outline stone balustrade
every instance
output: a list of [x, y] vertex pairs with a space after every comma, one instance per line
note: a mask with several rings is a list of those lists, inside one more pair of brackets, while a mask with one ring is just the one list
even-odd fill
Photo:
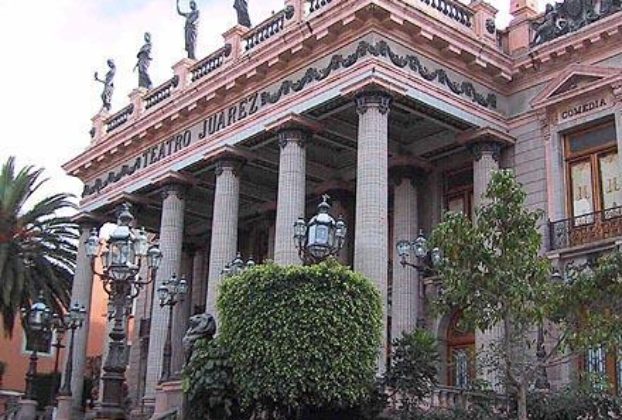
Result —
[[497, 394], [478, 391], [471, 391], [459, 388], [442, 386], [437, 386], [433, 392], [429, 402], [429, 408], [442, 409], [466, 408], [474, 404], [481, 404], [485, 403], [498, 411], [506, 411], [508, 403], [507, 397]]
[[258, 45], [266, 41], [283, 30], [285, 26], [286, 21], [291, 19], [294, 15], [295, 10], [293, 6], [289, 5], [284, 9], [270, 17], [265, 21], [253, 28], [243, 37], [244, 47], [245, 51], [248, 51], [254, 48]]
[[162, 102], [170, 97], [173, 91], [179, 84], [179, 76], [175, 76], [158, 87], [150, 91], [143, 99], [145, 105], [145, 109], [149, 109], [153, 107]]
[[473, 24], [473, 12], [466, 6], [454, 0], [420, 0], [421, 3], [437, 10], [451, 19], [468, 28], [471, 28]]
[[233, 47], [229, 44], [226, 45], [195, 64], [191, 69], [191, 73], [192, 75], [191, 80], [193, 83], [201, 79], [222, 66], [226, 57], [230, 56]]
[[307, 0], [308, 8], [308, 13], [313, 13], [321, 9], [330, 4], [333, 0]]
[[134, 112], [134, 105], [130, 104], [108, 118], [105, 122], [106, 128], [106, 132], [110, 133], [127, 123], [130, 117]]

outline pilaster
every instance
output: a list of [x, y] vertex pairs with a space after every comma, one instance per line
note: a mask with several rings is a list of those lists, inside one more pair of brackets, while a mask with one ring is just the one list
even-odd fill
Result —
[[381, 349], [378, 362], [379, 373], [384, 372], [386, 364], [387, 326], [388, 235], [388, 119], [392, 98], [389, 94], [379, 91], [359, 93], [355, 99], [356, 110], [359, 115], [358, 132], [357, 171], [354, 268], [375, 283], [381, 293], [383, 309], [383, 327]]
[[[162, 261], [156, 277], [156, 281], [154, 285], [156, 289], [173, 275], [180, 275], [184, 224], [185, 201], [184, 197], [185, 187], [178, 184], [169, 184], [162, 188], [162, 208], [160, 232], [160, 247], [162, 254]], [[152, 308], [148, 360], [144, 400], [146, 405], [152, 409], [155, 399], [155, 392], [162, 372], [163, 360], [163, 351], [167, 333], [168, 317], [168, 308], [161, 308], [158, 299], [153, 299]]]

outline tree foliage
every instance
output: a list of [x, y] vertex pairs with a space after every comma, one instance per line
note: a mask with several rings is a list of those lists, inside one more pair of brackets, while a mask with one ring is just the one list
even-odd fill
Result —
[[36, 201], [34, 197], [46, 180], [42, 178], [42, 170], [27, 166], [19, 170], [15, 169], [15, 159], [10, 157], [0, 170], [0, 313], [5, 334], [10, 335], [13, 329], [15, 318], [22, 308], [27, 309], [40, 293], [56, 313], [61, 313], [69, 305], [71, 284], [75, 267], [77, 236], [76, 226], [66, 217], [60, 216], [59, 211], [76, 208], [69, 194], [60, 193]]
[[264, 265], [223, 281], [218, 302], [220, 318], [220, 337], [229, 354], [242, 405], [253, 410], [266, 410], [284, 413], [299, 412], [309, 409], [343, 409], [355, 406], [369, 397], [374, 379], [382, 326], [382, 306], [379, 292], [370, 281], [333, 261], [307, 267], [282, 267], [272, 264]]
[[[442, 292], [435, 303], [436, 309], [445, 313], [457, 307], [462, 309], [462, 322], [466, 325], [484, 331], [501, 325], [502, 336], [484, 349], [485, 360], [489, 367], [498, 371], [505, 389], [518, 400], [519, 418], [527, 418], [527, 391], [546, 366], [560, 363], [572, 352], [582, 352], [591, 346], [609, 345], [613, 347], [621, 343], [620, 303], [622, 298], [622, 257], [617, 252], [603, 258], [588, 270], [567, 274], [573, 281], [565, 283], [551, 281], [551, 263], [541, 253], [542, 240], [538, 227], [543, 213], [525, 208], [526, 195], [510, 170], [495, 172], [484, 196], [484, 203], [477, 211], [474, 223], [462, 214], [447, 214], [445, 221], [437, 226], [433, 233], [431, 242], [443, 250], [444, 258], [437, 270], [442, 283]], [[548, 347], [536, 358], [536, 331], [542, 325]], [[553, 323], [551, 328], [545, 328], [549, 321]]]
[[396, 409], [404, 414], [415, 412], [417, 408], [423, 399], [430, 396], [437, 382], [439, 357], [435, 338], [428, 331], [421, 329], [416, 329], [409, 333], [404, 333], [403, 336], [394, 340], [390, 367], [385, 375], [385, 381], [392, 394], [392, 398], [395, 402]]

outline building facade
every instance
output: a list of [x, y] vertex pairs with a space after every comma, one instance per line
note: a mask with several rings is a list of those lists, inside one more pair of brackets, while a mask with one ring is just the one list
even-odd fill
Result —
[[[155, 286], [174, 274], [186, 276], [191, 284], [191, 297], [175, 308], [173, 323], [173, 372], [179, 372], [183, 364], [182, 337], [190, 314], [206, 311], [217, 316], [215, 305], [222, 270], [239, 252], [260, 262], [270, 259], [280, 264], [300, 264], [292, 238], [295, 219], [311, 215], [323, 193], [332, 196], [333, 212], [343, 214], [351, 233], [341, 255], [342, 261], [372, 279], [382, 292], [385, 304], [385, 343], [420, 324], [436, 333], [444, 362], [440, 382], [451, 387], [465, 386], [474, 374], [468, 357], [475, 347], [495, 337], [495, 332], [460, 331], [458, 312], [436, 320], [426, 315], [426, 294], [433, 292], [434, 283], [401, 266], [394, 252], [398, 240], [415, 238], [420, 229], [429, 232], [447, 210], [473, 214], [495, 168], [512, 168], [527, 193], [527, 206], [545, 210], [542, 250], [561, 268], [583, 263], [596, 253], [615, 247], [622, 236], [622, 198], [617, 151], [622, 138], [622, 32], [618, 3], [607, 0], [567, 0], [539, 14], [531, 0], [512, 0], [510, 27], [499, 31], [494, 25], [495, 8], [479, 0], [466, 5], [452, 0], [286, 0], [283, 9], [255, 27], [236, 26], [224, 34], [223, 47], [198, 61], [183, 59], [173, 66], [173, 78], [150, 90], [138, 89], [129, 94], [128, 105], [116, 113], [101, 112], [94, 117], [91, 145], [63, 168], [84, 182], [80, 219], [86, 240], [90, 227], [114, 219], [114, 211], [121, 202], [132, 202], [138, 224], [158, 236], [164, 257]], [[162, 412], [180, 402], [172, 396], [180, 384], [174, 381], [159, 385], [168, 316], [147, 291], [138, 297], [136, 321], [129, 358], [128, 384], [131, 403], [144, 412]], [[553, 387], [567, 382], [576, 368], [604, 372], [618, 388], [622, 381], [620, 359], [597, 348], [583, 360], [563, 366], [548, 374]], [[73, 297], [84, 302], [93, 291], [92, 275], [82, 246]], [[74, 390], [79, 389], [86, 349], [83, 336], [79, 336], [74, 357]]]

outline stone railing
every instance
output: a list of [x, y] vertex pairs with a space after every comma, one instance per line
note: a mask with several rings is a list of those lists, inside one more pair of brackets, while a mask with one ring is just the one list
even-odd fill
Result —
[[443, 409], [466, 408], [474, 404], [485, 404], [500, 412], [507, 410], [508, 401], [507, 397], [498, 394], [475, 391], [471, 391], [454, 387], [438, 386], [433, 392], [429, 404], [429, 408], [434, 409]]
[[309, 13], [313, 13], [317, 11], [330, 4], [333, 0], [307, 0], [307, 12]]
[[553, 222], [549, 222], [549, 227], [550, 249], [555, 250], [587, 244], [601, 240], [622, 236], [622, 207], [616, 207], [602, 211], [583, 215], [576, 217]]
[[223, 65], [225, 58], [229, 57], [233, 47], [229, 44], [226, 45], [195, 64], [190, 70], [192, 75], [190, 80], [193, 82], [197, 81], [206, 76]]
[[254, 48], [258, 45], [266, 41], [283, 30], [285, 26], [286, 20], [290, 19], [294, 16], [295, 10], [293, 6], [289, 5], [286, 8], [275, 14], [265, 21], [253, 28], [243, 37], [244, 47], [245, 51], [248, 51]]
[[115, 130], [123, 125], [127, 122], [134, 111], [134, 105], [130, 104], [115, 114], [111, 116], [105, 121], [106, 127], [106, 132], [109, 133]]
[[420, 0], [420, 2], [429, 7], [433, 8], [462, 25], [468, 28], [472, 28], [473, 22], [473, 12], [466, 7], [466, 6], [455, 0]]
[[176, 75], [158, 87], [150, 91], [143, 99], [145, 105], [145, 109], [149, 109], [167, 99], [171, 96], [173, 90], [178, 86], [179, 82], [179, 77]]

